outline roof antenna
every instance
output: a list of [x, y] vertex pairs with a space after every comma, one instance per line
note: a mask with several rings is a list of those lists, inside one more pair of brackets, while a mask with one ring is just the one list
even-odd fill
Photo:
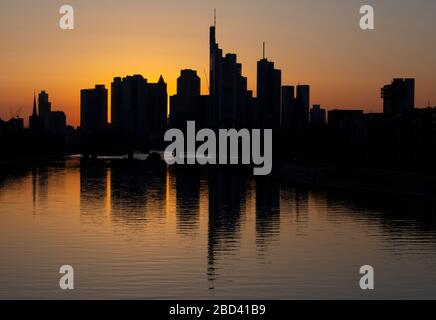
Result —
[[216, 9], [214, 9], [214, 27], [216, 27]]
[[263, 43], [263, 59], [265, 59], [265, 40]]

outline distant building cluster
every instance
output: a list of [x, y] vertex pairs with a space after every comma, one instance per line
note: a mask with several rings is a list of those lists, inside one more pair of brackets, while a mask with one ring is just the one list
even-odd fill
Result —
[[61, 111], [52, 111], [51, 107], [51, 103], [48, 95], [45, 91], [41, 91], [38, 96], [38, 109], [36, 103], [36, 98], [34, 95], [33, 110], [32, 114], [29, 119], [29, 129], [36, 134], [46, 133], [55, 136], [64, 136], [66, 133], [67, 126], [65, 113]]

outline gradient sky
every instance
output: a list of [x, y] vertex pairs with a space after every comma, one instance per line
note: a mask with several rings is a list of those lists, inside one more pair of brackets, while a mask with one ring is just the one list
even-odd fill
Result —
[[[37, 0], [25, 0], [9, 1], [1, 0], [0, 8], [0, 118], [7, 119], [21, 108], [21, 116], [27, 118], [32, 109], [33, 91], [47, 90], [55, 110], [66, 111], [68, 124], [78, 125], [80, 114], [80, 89], [102, 84], [109, 86], [113, 77], [140, 73], [154, 83], [162, 73], [169, 86], [169, 95], [176, 91], [176, 80], [181, 68], [196, 69], [202, 80], [202, 92], [208, 93], [205, 73], [209, 66], [208, 37], [209, 27], [213, 22], [213, 8], [218, 11], [217, 38], [224, 51], [238, 53], [238, 59], [243, 65], [243, 74], [249, 78], [249, 88], [255, 90], [256, 82], [256, 61], [262, 56], [262, 40], [267, 41], [267, 55], [283, 72], [283, 84], [307, 83], [312, 86], [311, 102], [320, 104], [328, 109], [339, 108], [362, 108], [367, 111], [381, 112], [380, 87], [395, 77], [416, 77], [417, 106], [426, 106], [429, 100], [436, 106], [436, 49], [434, 16], [436, 12], [436, 0], [364, 0], [213, 0], [161, 0], [157, 1], [135, 0]], [[359, 27], [359, 7], [364, 4], [375, 5], [376, 30], [363, 32]], [[60, 16], [59, 9], [62, 4], [71, 4], [75, 10], [75, 31], [63, 31], [58, 26]]]

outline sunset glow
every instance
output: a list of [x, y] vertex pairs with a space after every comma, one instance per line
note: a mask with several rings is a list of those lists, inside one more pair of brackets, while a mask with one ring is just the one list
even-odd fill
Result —
[[266, 55], [283, 71], [283, 84], [308, 83], [312, 89], [311, 103], [318, 103], [327, 108], [362, 108], [367, 111], [381, 111], [380, 87], [394, 77], [416, 77], [416, 107], [426, 107], [429, 101], [436, 101], [433, 85], [436, 81], [433, 13], [436, 6], [434, 1], [422, 0], [417, 8], [411, 8], [408, 0], [390, 0], [376, 3], [376, 30], [368, 32], [361, 31], [358, 26], [360, 1], [290, 1], [286, 0], [256, 1], [255, 7], [252, 1], [183, 1], [167, 0], [151, 3], [146, 1], [126, 0], [121, 7], [118, 1], [68, 1], [75, 9], [76, 30], [64, 31], [58, 27], [60, 1], [41, 0], [36, 7], [32, 0], [15, 2], [1, 2], [0, 7], [0, 85], [0, 117], [7, 120], [21, 109], [20, 116], [26, 118], [31, 114], [33, 91], [47, 90], [55, 110], [66, 111], [68, 124], [79, 125], [80, 101], [80, 89], [92, 87], [96, 84], [104, 84], [109, 88], [113, 77], [140, 74], [154, 82], [162, 75], [167, 83], [169, 96], [176, 92], [176, 80], [182, 68], [196, 69], [202, 80], [202, 93], [208, 93], [207, 74], [208, 67], [208, 28], [213, 22], [213, 10], [216, 6], [218, 14], [217, 37], [225, 52], [235, 52], [243, 66], [243, 74], [248, 77], [249, 88], [256, 92], [256, 62], [262, 56], [262, 40], [267, 42]]

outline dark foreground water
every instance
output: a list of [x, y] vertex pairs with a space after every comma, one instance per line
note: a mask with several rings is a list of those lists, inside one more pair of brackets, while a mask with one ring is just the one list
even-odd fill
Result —
[[[80, 159], [71, 159], [48, 166], [17, 173], [10, 173], [0, 179], [0, 298], [61, 299], [71, 298], [96, 299], [120, 298], [207, 299], [243, 299], [396, 298], [436, 298], [436, 203], [433, 199], [330, 192], [281, 184], [273, 179], [254, 180], [232, 172], [216, 172], [145, 167], [120, 164], [89, 166], [80, 165]], [[359, 286], [359, 267], [368, 264], [375, 268], [375, 292], [362, 292]], [[64, 292], [59, 289], [59, 267], [68, 264], [75, 269], [75, 291]]]

